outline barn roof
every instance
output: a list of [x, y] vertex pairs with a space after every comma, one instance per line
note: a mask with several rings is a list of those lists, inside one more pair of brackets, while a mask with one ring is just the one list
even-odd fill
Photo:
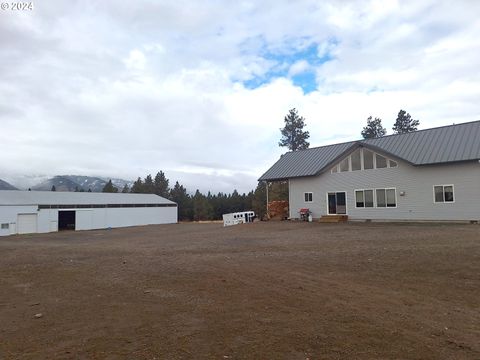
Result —
[[28, 191], [6, 190], [0, 190], [0, 205], [96, 205], [119, 204], [156, 204], [175, 205], [175, 203], [169, 200], [154, 194], [111, 193], [75, 192], [43, 191]]
[[302, 177], [319, 175], [326, 168], [357, 147], [362, 146], [377, 151], [382, 152], [403, 160], [415, 166], [476, 160], [480, 160], [480, 121], [470, 122], [416, 131], [411, 133], [384, 136], [380, 138], [361, 140], [318, 147], [286, 153], [266, 172], [258, 180], [280, 180], [298, 177]]

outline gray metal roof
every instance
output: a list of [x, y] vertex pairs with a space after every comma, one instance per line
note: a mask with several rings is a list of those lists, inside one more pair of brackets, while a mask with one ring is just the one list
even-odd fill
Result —
[[471, 122], [423, 130], [405, 134], [391, 135], [379, 138], [362, 140], [325, 146], [292, 152], [285, 153], [259, 180], [279, 180], [297, 177], [313, 176], [321, 173], [329, 165], [358, 146], [364, 146], [390, 155], [408, 162], [416, 166], [423, 165], [476, 160], [480, 160], [480, 121]]
[[159, 196], [153, 194], [111, 193], [75, 192], [32, 191], [0, 190], [0, 205], [94, 205], [117, 204], [175, 204], [174, 202]]
[[277, 180], [297, 177], [312, 176], [318, 174], [318, 172], [340, 156], [346, 152], [356, 144], [356, 142], [346, 142], [348, 143], [343, 143], [325, 146], [292, 152], [289, 152], [281, 156], [281, 158], [258, 180]]

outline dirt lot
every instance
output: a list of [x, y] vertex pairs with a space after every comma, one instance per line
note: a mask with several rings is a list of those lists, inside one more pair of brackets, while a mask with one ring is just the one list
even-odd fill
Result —
[[69, 232], [0, 238], [0, 359], [319, 359], [480, 359], [480, 225], [333, 224], [270, 222], [224, 228], [219, 224], [179, 224], [99, 231]]

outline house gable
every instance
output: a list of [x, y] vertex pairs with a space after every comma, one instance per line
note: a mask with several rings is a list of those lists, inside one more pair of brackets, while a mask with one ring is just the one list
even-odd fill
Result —
[[366, 147], [359, 146], [351, 153], [335, 163], [330, 169], [330, 173], [336, 173], [358, 171], [375, 170], [377, 169], [394, 168], [398, 166], [398, 160], [395, 160], [379, 151], [374, 151]]

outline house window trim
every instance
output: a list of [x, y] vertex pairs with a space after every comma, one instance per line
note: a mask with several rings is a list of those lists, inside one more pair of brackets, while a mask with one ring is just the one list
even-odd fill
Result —
[[[355, 209], [375, 209], [376, 207], [376, 189], [372, 188], [366, 188], [362, 189], [354, 189], [354, 197]], [[365, 204], [366, 204], [365, 197], [365, 191], [371, 191], [373, 192], [372, 196], [373, 200], [373, 206], [371, 207], [366, 207]], [[356, 194], [357, 191], [361, 191], [363, 192], [364, 206], [362, 207], [357, 207]]]
[[[455, 191], [454, 184], [436, 184], [438, 185], [433, 185], [432, 189], [433, 191], [433, 204], [451, 204], [455, 203], [456, 199], [455, 195]], [[437, 187], [438, 186], [442, 186], [443, 190], [443, 201], [441, 202], [437, 202], [435, 199], [435, 187]], [[445, 201], [445, 187], [449, 187], [447, 186], [451, 186], [452, 188], [453, 201]]]
[[[304, 192], [304, 203], [313, 203], [313, 192]], [[311, 200], [309, 201], [306, 200], [306, 196], [307, 194], [311, 194]]]
[[[379, 209], [395, 209], [398, 207], [398, 203], [397, 189], [396, 187], [387, 187], [383, 188], [375, 188], [374, 191], [374, 208]], [[377, 190], [385, 190], [385, 207], [379, 207], [377, 203]], [[395, 194], [395, 206], [387, 206], [387, 198], [386, 191], [389, 190], [394, 190]]]

